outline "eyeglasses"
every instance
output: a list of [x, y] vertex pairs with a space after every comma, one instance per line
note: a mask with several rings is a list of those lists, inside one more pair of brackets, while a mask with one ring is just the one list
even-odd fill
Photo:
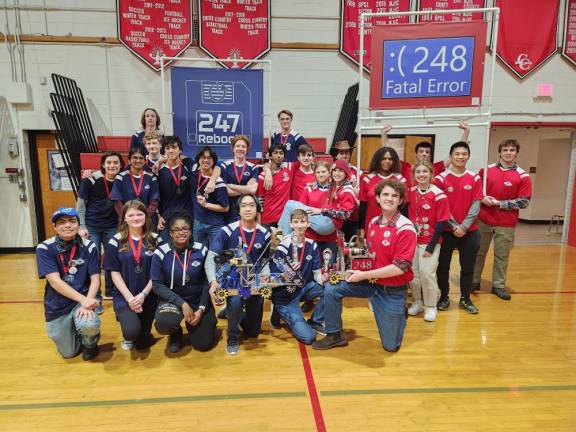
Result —
[[292, 119], [288, 117], [287, 117], [282, 117], [278, 119], [281, 121], [288, 121]]
[[242, 203], [241, 205], [240, 203], [240, 208], [256, 208], [256, 204], [254, 203]]
[[182, 233], [183, 234], [187, 234], [191, 232], [190, 227], [181, 227], [183, 228], [179, 228], [171, 229], [170, 232], [174, 234]]

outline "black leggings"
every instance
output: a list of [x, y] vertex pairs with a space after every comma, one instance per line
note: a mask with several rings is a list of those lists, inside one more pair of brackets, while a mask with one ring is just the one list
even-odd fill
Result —
[[[196, 326], [192, 326], [186, 323], [192, 347], [199, 351], [207, 351], [214, 347], [217, 342], [217, 337], [216, 326], [217, 320], [212, 306], [208, 305], [200, 321]], [[165, 302], [160, 302], [156, 310], [155, 317], [155, 327], [160, 334], [167, 335], [177, 334], [181, 329], [181, 323], [184, 318], [181, 308], [171, 303]], [[192, 309], [197, 310], [193, 305]]]
[[120, 323], [123, 338], [128, 341], [135, 343], [137, 348], [146, 348], [145, 345], [149, 343], [152, 324], [153, 323], [155, 308], [155, 304], [153, 303], [145, 307], [141, 313], [137, 313], [131, 310], [129, 306], [124, 307], [116, 311], [116, 315], [117, 319]]
[[442, 232], [443, 241], [441, 247], [437, 272], [437, 279], [441, 294], [441, 299], [447, 299], [449, 294], [449, 276], [450, 266], [454, 249], [458, 249], [461, 270], [460, 271], [460, 283], [461, 297], [470, 301], [476, 256], [480, 246], [480, 238], [478, 230], [466, 233], [463, 237], [459, 238], [450, 232]]

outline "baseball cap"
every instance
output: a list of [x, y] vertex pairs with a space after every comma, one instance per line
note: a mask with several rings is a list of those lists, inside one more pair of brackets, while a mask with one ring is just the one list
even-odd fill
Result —
[[60, 207], [53, 213], [51, 219], [52, 223], [54, 223], [60, 218], [65, 216], [72, 217], [77, 218], [75, 219], [79, 220], [79, 216], [77, 211], [75, 208], [69, 207]]

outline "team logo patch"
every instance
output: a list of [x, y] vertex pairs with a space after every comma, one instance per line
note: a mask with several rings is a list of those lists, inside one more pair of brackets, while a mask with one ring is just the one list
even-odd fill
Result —
[[145, 189], [147, 190], [151, 188], [151, 186], [149, 185], [145, 185], [144, 188]]
[[505, 184], [504, 185], [508, 187], [512, 186], [512, 182], [508, 181], [507, 181], [503, 183]]
[[472, 186], [470, 185], [465, 185], [464, 188], [466, 190], [471, 190], [472, 188]]
[[373, 237], [375, 235], [375, 231], [371, 231], [370, 233], [370, 237]]
[[262, 248], [262, 244], [258, 243], [255, 243], [254, 246], [257, 250], [258, 249]]
[[146, 250], [145, 253], [146, 256], [152, 256], [154, 255], [154, 251], [150, 250]]
[[282, 173], [283, 177], [283, 181], [285, 181], [285, 182], [289, 181], [289, 178], [288, 173], [284, 172]]
[[390, 244], [391, 243], [387, 240], [383, 240], [382, 243], [383, 246], [389, 246]]
[[73, 260], [73, 265], [80, 266], [84, 264], [85, 262], [85, 260], [81, 258], [77, 258], [79, 259]]
[[447, 189], [448, 192], [453, 192], [453, 190], [454, 190], [452, 186], [448, 186]]
[[422, 220], [424, 223], [428, 222], [429, 220], [429, 218], [427, 217], [423, 217]]
[[431, 206], [427, 204], [424, 204], [423, 207], [424, 209], [429, 210], [431, 209]]
[[287, 151], [290, 151], [291, 147], [291, 143], [286, 143], [286, 144], [285, 146]]
[[193, 261], [190, 265], [193, 267], [199, 267], [201, 264], [201, 262], [199, 261]]
[[389, 236], [391, 235], [390, 231], [385, 231], [383, 235], [385, 238], [391, 237]]
[[187, 178], [187, 176], [183, 176], [182, 175], [181, 180], [186, 180]]
[[308, 261], [310, 261], [312, 258], [312, 256], [310, 255], [308, 255], [304, 258]]

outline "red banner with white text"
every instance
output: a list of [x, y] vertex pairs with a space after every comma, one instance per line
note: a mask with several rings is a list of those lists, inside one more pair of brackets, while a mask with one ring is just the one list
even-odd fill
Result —
[[199, 0], [200, 10], [200, 47], [213, 58], [234, 58], [240, 61], [222, 63], [226, 68], [245, 68], [250, 65], [250, 60], [255, 60], [266, 54], [271, 49], [271, 29], [270, 0]]
[[566, 59], [571, 62], [572, 65], [576, 66], [576, 0], [566, 0], [565, 15], [565, 20], [562, 50], [562, 56]]
[[519, 78], [523, 79], [539, 67], [556, 52], [557, 48], [556, 42], [559, 4], [559, 0], [496, 0], [496, 6], [500, 8], [497, 54], [501, 61]]
[[[418, 11], [435, 10], [475, 9], [481, 8], [485, 7], [485, 0], [419, 0]], [[419, 22], [466, 22], [483, 19], [483, 13], [479, 12], [459, 12], [461, 13], [420, 15], [419, 18]]]
[[[362, 1], [352, 0], [341, 0], [340, 33], [340, 52], [356, 64], [359, 64], [360, 38], [359, 18], [361, 13], [394, 12], [408, 12], [410, 7], [410, 0], [366, 0]], [[409, 18], [406, 14], [402, 16], [388, 17], [377, 17], [366, 20], [365, 24], [363, 52], [364, 50], [363, 64], [366, 71], [370, 72], [372, 66], [370, 57], [371, 49], [371, 39], [372, 29], [374, 25], [394, 24], [404, 24], [409, 22]]]
[[173, 0], [169, 1], [159, 0], [117, 0], [117, 16], [118, 38], [129, 50], [156, 71], [160, 71], [160, 64], [156, 62], [156, 56], [176, 57], [186, 50], [192, 42], [192, 10], [190, 0]]

